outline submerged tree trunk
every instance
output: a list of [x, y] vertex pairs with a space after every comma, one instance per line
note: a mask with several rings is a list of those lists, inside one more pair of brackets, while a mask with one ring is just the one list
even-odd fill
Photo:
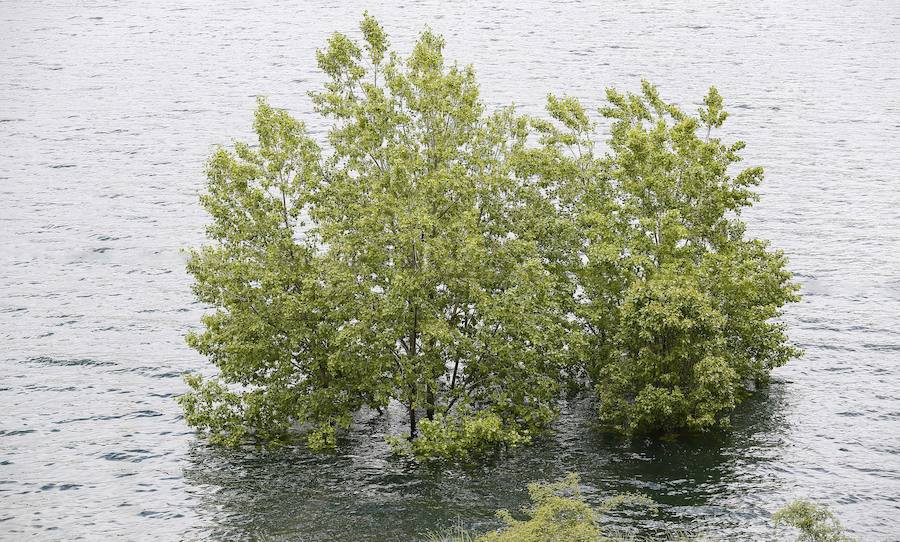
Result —
[[430, 381], [426, 385], [426, 418], [433, 421], [435, 413], [435, 397], [434, 386]]
[[[418, 307], [413, 308], [413, 318], [412, 327], [410, 331], [408, 355], [410, 362], [410, 366], [414, 372], [417, 370], [416, 364], [418, 333]], [[417, 392], [418, 382], [413, 382], [410, 387], [409, 408], [410, 441], [417, 436], [416, 415]]]

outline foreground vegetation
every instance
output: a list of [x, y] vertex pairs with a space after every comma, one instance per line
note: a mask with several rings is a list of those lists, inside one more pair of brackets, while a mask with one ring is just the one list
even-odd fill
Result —
[[391, 51], [383, 27], [366, 14], [361, 25], [362, 43], [336, 33], [316, 58], [327, 79], [324, 90], [311, 94], [318, 114], [332, 124], [325, 141], [315, 141], [300, 121], [260, 100], [253, 125], [259, 142], [216, 151], [209, 163], [207, 191], [200, 200], [212, 218], [208, 245], [191, 253], [189, 265], [198, 299], [216, 308], [187, 341], [220, 369], [216, 378], [187, 377], [192, 391], [180, 398], [188, 423], [222, 444], [293, 442], [302, 424], [309, 447], [330, 448], [356, 412], [365, 407], [381, 412], [391, 403], [404, 405], [409, 434], [392, 439], [397, 450], [421, 458], [466, 459], [501, 447], [525, 444], [553, 424], [561, 396], [585, 390], [596, 392], [600, 422], [626, 436], [707, 430], [728, 425], [728, 413], [775, 368], [797, 354], [778, 319], [782, 306], [798, 299], [783, 254], [748, 236], [738, 214], [753, 202], [764, 173], [758, 166], [735, 171], [744, 143], [724, 143], [714, 135], [726, 120], [722, 97], [712, 87], [695, 116], [665, 101], [648, 82], [635, 94], [609, 90], [601, 116], [609, 125], [608, 153], [598, 152], [598, 124], [574, 97], [548, 97], [546, 118], [523, 117], [510, 107], [488, 112], [479, 95], [473, 69], [445, 62], [441, 37], [424, 31], [406, 59]]
[[[595, 511], [585, 503], [580, 495], [577, 475], [569, 475], [565, 480], [552, 484], [533, 484], [528, 487], [532, 505], [523, 511], [524, 519], [516, 520], [508, 511], [499, 511], [498, 516], [507, 524], [504, 528], [481, 535], [475, 535], [460, 528], [452, 529], [444, 533], [434, 533], [428, 536], [429, 542], [574, 542], [631, 541], [636, 539], [626, 535], [618, 535], [605, 528], [602, 521], [603, 515], [621, 506], [653, 506], [652, 500], [638, 495], [623, 495], [609, 499]], [[773, 517], [775, 527], [786, 541], [792, 534], [782, 527], [792, 528], [798, 542], [855, 542], [855, 538], [846, 535], [842, 526], [835, 516], [826, 508], [807, 501], [795, 501], [775, 513]], [[715, 540], [715, 537], [699, 537], [687, 535], [672, 535], [667, 537], [651, 539], [672, 541]]]

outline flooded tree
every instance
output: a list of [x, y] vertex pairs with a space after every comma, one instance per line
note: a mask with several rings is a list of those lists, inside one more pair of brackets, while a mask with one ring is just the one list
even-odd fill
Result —
[[779, 320], [781, 308], [798, 297], [783, 255], [747, 235], [739, 212], [753, 203], [764, 172], [757, 166], [734, 172], [743, 143], [726, 144], [714, 136], [727, 117], [714, 87], [696, 117], [663, 100], [648, 82], [637, 95], [608, 91], [602, 116], [612, 122], [607, 153], [597, 152], [597, 125], [575, 98], [548, 98], [549, 119], [525, 118], [510, 107], [487, 113], [472, 69], [446, 62], [441, 37], [423, 31], [408, 58], [391, 52], [383, 27], [366, 14], [361, 25], [362, 43], [335, 33], [316, 57], [327, 78], [324, 90], [310, 93], [317, 113], [330, 125], [325, 142], [315, 142], [300, 121], [260, 100], [254, 121], [258, 144], [218, 150], [210, 160], [203, 204], [212, 217], [209, 245], [192, 253], [189, 265], [198, 299], [216, 308], [188, 342], [218, 367], [218, 377], [187, 377], [192, 391], [181, 398], [188, 422], [223, 443], [290, 441], [296, 424], [308, 424], [307, 441], [314, 448], [334, 447], [337, 432], [364, 406], [382, 412], [392, 404], [404, 408], [409, 434], [391, 443], [419, 458], [461, 458], [530, 441], [553, 421], [562, 392], [587, 383], [596, 390], [603, 424], [628, 435], [707, 430], [727, 425], [729, 412], [775, 368], [797, 354]]
[[725, 144], [713, 135], [727, 117], [720, 94], [712, 87], [696, 117], [661, 99], [655, 87], [644, 81], [640, 94], [607, 92], [608, 104], [600, 113], [612, 123], [607, 154], [595, 153], [595, 124], [575, 99], [551, 97], [547, 106], [552, 120], [535, 123], [543, 145], [529, 151], [526, 170], [557, 186], [561, 212], [574, 224], [581, 239], [581, 260], [572, 272], [579, 287], [576, 313], [588, 336], [581, 360], [598, 394], [600, 415], [604, 425], [629, 435], [706, 430], [728, 424], [728, 414], [756, 385], [767, 381], [770, 371], [800, 353], [789, 344], [781, 318], [781, 307], [798, 299], [783, 253], [768, 248], [768, 242], [747, 237], [739, 213], [758, 199], [754, 189], [764, 177], [759, 166], [735, 171], [744, 142]]
[[218, 151], [210, 162], [208, 190], [201, 201], [214, 219], [208, 231], [212, 244], [193, 253], [189, 266], [199, 299], [217, 308], [204, 319], [205, 329], [188, 340], [221, 370], [216, 379], [188, 378], [193, 391], [182, 398], [189, 424], [208, 431], [217, 441], [235, 443], [253, 437], [268, 441], [288, 439], [293, 422], [314, 424], [309, 440], [316, 447], [334, 445], [335, 429], [348, 426], [353, 412], [364, 406], [383, 410], [393, 401], [405, 407], [411, 444], [402, 445], [420, 456], [464, 456], [475, 451], [526, 442], [552, 419], [568, 358], [568, 304], [574, 287], [558, 270], [562, 263], [546, 258], [543, 224], [553, 222], [553, 206], [532, 204], [543, 198], [538, 185], [514, 175], [512, 158], [526, 142], [527, 122], [508, 109], [486, 114], [472, 69], [446, 63], [440, 36], [424, 31], [408, 59], [389, 52], [388, 37], [369, 15], [362, 21], [363, 44], [336, 33], [317, 57], [328, 79], [324, 91], [312, 93], [317, 112], [333, 123], [326, 140], [331, 153], [323, 153], [299, 122], [261, 101], [254, 124], [260, 144]]

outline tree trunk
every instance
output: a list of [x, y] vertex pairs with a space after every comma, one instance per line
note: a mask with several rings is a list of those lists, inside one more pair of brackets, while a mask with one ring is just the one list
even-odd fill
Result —
[[410, 431], [409, 440], [415, 439], [417, 435], [417, 427], [416, 412], [415, 407], [412, 406], [408, 407]]
[[435, 413], [435, 396], [433, 384], [429, 381], [426, 386], [426, 416], [428, 420], [433, 420]]

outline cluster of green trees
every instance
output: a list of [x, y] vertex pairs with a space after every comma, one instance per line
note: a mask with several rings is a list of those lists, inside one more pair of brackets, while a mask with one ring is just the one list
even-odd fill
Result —
[[408, 437], [395, 443], [421, 458], [460, 458], [530, 441], [552, 423], [562, 396], [584, 389], [595, 390], [603, 425], [628, 435], [707, 430], [722, 425], [751, 387], [796, 354], [778, 320], [782, 306], [798, 298], [782, 254], [747, 236], [738, 214], [756, 199], [754, 188], [764, 177], [761, 168], [734, 170], [744, 143], [725, 144], [713, 135], [726, 119], [721, 96], [711, 87], [697, 116], [662, 100], [647, 82], [638, 94], [607, 91], [608, 105], [599, 112], [612, 125], [606, 152], [598, 151], [598, 124], [574, 97], [548, 97], [546, 118], [525, 117], [511, 107], [489, 112], [481, 100], [473, 69], [445, 62], [441, 37], [424, 31], [407, 58], [392, 52], [383, 28], [367, 14], [361, 23], [362, 42], [335, 33], [316, 57], [328, 80], [322, 91], [311, 93], [318, 114], [332, 123], [326, 141], [316, 142], [301, 122], [260, 100], [254, 124], [259, 143], [218, 150], [209, 161], [207, 190], [200, 200], [212, 218], [207, 234], [212, 243], [192, 253], [188, 266], [198, 299], [216, 308], [187, 341], [220, 369], [217, 378], [187, 377], [192, 391], [180, 398], [188, 422], [221, 444], [291, 442], [301, 425], [311, 448], [329, 448], [359, 409], [385, 410], [391, 403], [402, 405], [408, 416]]

